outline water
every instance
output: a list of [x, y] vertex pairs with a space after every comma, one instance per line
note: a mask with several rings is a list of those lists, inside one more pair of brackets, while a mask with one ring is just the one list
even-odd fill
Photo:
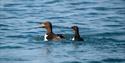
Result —
[[[125, 0], [0, 0], [0, 63], [125, 63]], [[46, 42], [43, 41], [43, 36], [45, 32], [45, 29], [39, 28], [34, 28], [38, 26], [39, 26], [38, 22], [45, 22], [43, 21], [48, 20], [53, 23], [53, 28], [55, 33], [62, 33], [66, 35], [67, 36], [67, 40], [56, 42], [52, 41]], [[70, 28], [73, 24], [79, 26], [80, 30], [81, 37], [85, 39], [85, 41], [83, 42], [74, 42], [70, 40], [73, 34]]]

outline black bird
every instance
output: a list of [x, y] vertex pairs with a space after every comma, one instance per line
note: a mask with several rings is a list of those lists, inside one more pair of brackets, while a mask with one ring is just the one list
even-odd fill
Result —
[[79, 28], [77, 26], [73, 26], [71, 27], [74, 33], [74, 35], [72, 39], [74, 41], [84, 41], [80, 36], [79, 32]]

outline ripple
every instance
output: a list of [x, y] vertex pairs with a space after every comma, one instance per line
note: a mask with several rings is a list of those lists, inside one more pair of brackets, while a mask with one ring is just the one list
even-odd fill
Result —
[[16, 11], [25, 11], [27, 9], [23, 9], [15, 8], [0, 8], [0, 11], [9, 11], [7, 12]]
[[9, 25], [4, 24], [0, 24], [0, 27], [9, 27]]
[[101, 63], [103, 62], [97, 61], [90, 61], [87, 63]]
[[122, 19], [124, 17], [116, 16], [110, 16], [105, 18], [112, 19]]
[[67, 19], [64, 17], [51, 17], [49, 18], [45, 18], [48, 19]]
[[112, 36], [119, 35], [117, 36], [121, 35], [125, 35], [125, 33], [123, 32], [105, 32], [103, 33], [98, 33], [94, 35], [97, 36]]
[[120, 10], [116, 12], [119, 14], [125, 15], [125, 11], [124, 13], [125, 10]]
[[10, 30], [12, 29], [6, 28], [1, 28], [0, 30]]
[[33, 8], [34, 7], [38, 8], [39, 7], [47, 7], [44, 5], [26, 5], [25, 7]]
[[5, 4], [4, 7], [13, 7], [21, 5], [20, 3], [8, 3], [10, 4]]
[[24, 48], [22, 46], [0, 46], [0, 49], [15, 49]]
[[92, 9], [98, 10], [101, 11], [110, 10], [110, 8], [104, 7], [93, 7]]
[[125, 62], [125, 59], [115, 58], [106, 58], [108, 59], [104, 59], [101, 61], [106, 62]]
[[122, 27], [124, 25], [103, 25], [106, 27]]
[[[36, 0], [19, 0], [21, 1], [27, 2], [25, 1], [30, 2], [34, 2]], [[18, 1], [18, 0], [17, 0], [17, 1]]]
[[88, 24], [77, 22], [72, 24], [82, 25], [86, 25]]
[[12, 16], [10, 17], [0, 17], [0, 19], [17, 19], [19, 17]]
[[0, 61], [28, 61], [28, 60], [20, 58], [14, 58], [10, 57], [12, 58], [0, 58]]
[[25, 35], [10, 35], [5, 37], [12, 38], [27, 38], [29, 36]]
[[38, 24], [42, 23], [42, 22], [30, 21], [26, 22], [29, 23], [33, 23]]
[[63, 61], [65, 62], [60, 62], [63, 63], [83, 63], [79, 61]]
[[52, 4], [60, 2], [60, 0], [54, 0], [50, 1], [44, 3], [46, 4]]
[[96, 2], [78, 2], [76, 3], [69, 3], [72, 5], [78, 5], [89, 4], [96, 4]]
[[91, 13], [87, 13], [87, 15], [96, 15], [94, 16], [101, 15], [107, 15], [105, 13], [101, 13], [93, 12], [89, 12]]
[[76, 8], [73, 10], [87, 10], [89, 8]]
[[122, 8], [118, 7], [114, 8], [106, 7], [93, 7], [92, 9], [104, 11], [107, 10], [120, 10], [125, 9], [124, 7], [120, 7]]
[[57, 28], [59, 28], [70, 29], [70, 27], [64, 27], [55, 25], [52, 27]]

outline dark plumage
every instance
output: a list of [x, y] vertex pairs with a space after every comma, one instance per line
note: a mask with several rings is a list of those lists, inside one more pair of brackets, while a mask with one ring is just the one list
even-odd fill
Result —
[[52, 30], [52, 26], [51, 22], [47, 21], [42, 23], [41, 24], [43, 29], [44, 27], [47, 31], [46, 35], [45, 33], [44, 39], [45, 41], [52, 40], [56, 41], [61, 40], [65, 37], [64, 36], [60, 34], [54, 34]]
[[79, 32], [79, 28], [77, 26], [73, 26], [71, 27], [74, 33], [74, 35], [72, 39], [72, 40], [77, 41], [84, 41], [80, 36]]

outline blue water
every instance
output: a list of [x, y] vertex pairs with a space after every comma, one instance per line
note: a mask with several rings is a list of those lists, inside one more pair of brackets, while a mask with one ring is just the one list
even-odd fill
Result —
[[[125, 0], [0, 0], [0, 63], [125, 63]], [[43, 41], [43, 37], [45, 32], [45, 29], [39, 28], [34, 28], [38, 26], [39, 26], [38, 22], [43, 22], [47, 20], [51, 22], [52, 22], [53, 26], [54, 33], [61, 33], [67, 36], [66, 40], [57, 42], [51, 41], [47, 42]], [[74, 42], [70, 40], [72, 36], [73, 33], [70, 28], [73, 25], [77, 25], [80, 29], [80, 36], [86, 40], [83, 42]]]

